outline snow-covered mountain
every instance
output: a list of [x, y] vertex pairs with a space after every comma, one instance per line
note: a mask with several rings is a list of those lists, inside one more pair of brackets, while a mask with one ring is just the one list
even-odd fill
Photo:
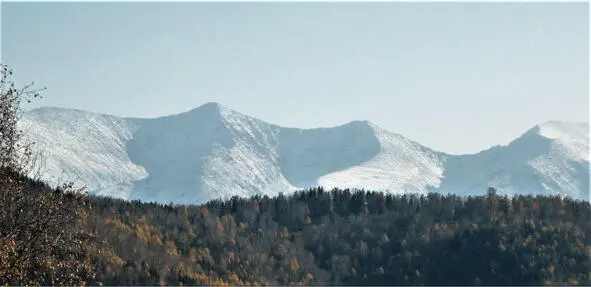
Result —
[[209, 103], [185, 113], [153, 119], [122, 118], [76, 110], [56, 108], [40, 108], [26, 113], [20, 123], [41, 155], [38, 163], [42, 170], [43, 179], [51, 183], [73, 180], [95, 194], [148, 201], [187, 203], [198, 203], [217, 198], [235, 195], [246, 196], [257, 194], [273, 195], [313, 186], [360, 188], [398, 193], [405, 192], [423, 193], [430, 191], [463, 194], [481, 194], [491, 185], [497, 186], [501, 193], [560, 193], [580, 199], [589, 200], [589, 124], [550, 122], [533, 128], [507, 146], [498, 146], [474, 155], [454, 156], [432, 150], [397, 134], [389, 132], [367, 121], [356, 121], [337, 127], [306, 130], [280, 127], [246, 116], [215, 103]]

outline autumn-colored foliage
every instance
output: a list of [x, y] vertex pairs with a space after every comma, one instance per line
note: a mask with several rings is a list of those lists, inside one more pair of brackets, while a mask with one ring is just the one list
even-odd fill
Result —
[[[341, 284], [364, 285], [498, 285], [589, 284], [591, 249], [589, 203], [551, 197], [518, 196], [513, 198], [495, 196], [492, 204], [490, 195], [475, 197], [444, 196], [436, 194], [425, 196], [406, 195], [398, 196], [362, 191], [311, 189], [285, 198], [254, 197], [250, 199], [234, 198], [228, 201], [214, 201], [202, 206], [175, 206], [117, 200], [105, 198], [92, 198], [94, 209], [88, 216], [87, 229], [96, 231], [102, 244], [112, 247], [115, 254], [124, 261], [111, 263], [110, 254], [97, 254], [97, 280], [107, 285], [176, 285], [180, 283], [184, 285], [334, 285]], [[504, 214], [503, 209], [513, 211]]]
[[94, 278], [87, 247], [93, 234], [83, 230], [83, 222], [88, 216], [90, 209], [86, 196], [69, 184], [54, 188], [50, 188], [44, 184], [29, 177], [35, 175], [31, 164], [35, 159], [29, 144], [24, 140], [22, 131], [18, 128], [17, 123], [22, 112], [20, 103], [38, 97], [37, 91], [30, 85], [18, 90], [14, 84], [11, 71], [4, 65], [0, 65], [0, 285], [82, 285]]

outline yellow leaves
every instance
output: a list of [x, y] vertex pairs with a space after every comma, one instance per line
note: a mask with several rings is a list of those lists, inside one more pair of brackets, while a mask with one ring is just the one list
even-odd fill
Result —
[[223, 216], [222, 216], [220, 220], [223, 225], [226, 226], [234, 226], [235, 224], [234, 219], [232, 215], [227, 214]]
[[188, 274], [189, 279], [191, 279], [197, 281], [201, 283], [202, 282], [206, 282], [208, 278], [207, 275], [206, 275], [202, 273], [192, 273]]
[[555, 269], [555, 268], [551, 263], [547, 268], [548, 272], [552, 274], [554, 273]]
[[523, 242], [523, 246], [526, 246], [536, 242], [537, 241], [535, 237], [532, 237], [532, 235], [528, 235], [528, 236]]
[[179, 263], [174, 265], [173, 270], [175, 274], [178, 274], [182, 276], [186, 276], [187, 274], [187, 270], [182, 262]]
[[295, 272], [299, 271], [300, 267], [298, 262], [296, 258], [291, 258], [289, 261], [289, 266], [291, 271], [295, 273]]
[[118, 256], [114, 254], [113, 255], [109, 257], [108, 262], [119, 265], [124, 265], [125, 261]]
[[214, 278], [209, 280], [207, 281], [209, 281], [207, 285], [214, 286], [230, 286], [227, 282], [219, 278]]
[[176, 246], [173, 241], [167, 240], [165, 244], [166, 246], [166, 251], [168, 255], [178, 256], [178, 252]]
[[198, 250], [199, 254], [203, 257], [204, 256], [210, 256], [210, 250], [207, 248], [199, 248]]
[[189, 273], [187, 277], [192, 280], [195, 280], [197, 284], [196, 285], [218, 286], [229, 286], [231, 285], [227, 282], [219, 278], [211, 278], [206, 275], [207, 274], [199, 273]]
[[215, 225], [216, 234], [219, 236], [223, 234], [224, 232], [224, 228], [221, 222], [219, 217], [217, 217], [216, 220], [216, 227]]
[[87, 210], [83, 210], [79, 212], [78, 215], [79, 215], [81, 219], [87, 219], [89, 215], [89, 212], [85, 211]]
[[384, 233], [382, 236], [382, 237], [380, 241], [381, 245], [382, 244], [390, 242], [390, 240], [387, 234]]
[[190, 254], [190, 260], [195, 263], [198, 262], [204, 262], [208, 264], [214, 264], [214, 260], [210, 253], [209, 249], [207, 248], [199, 248], [197, 249], [191, 249]]
[[105, 218], [104, 221], [105, 224], [112, 224], [118, 229], [124, 230], [125, 231], [131, 232], [131, 227], [130, 227], [124, 223], [118, 218]]
[[229, 274], [228, 279], [229, 283], [233, 285], [237, 283], [239, 284], [242, 283], [242, 282], [235, 273], [230, 273], [230, 276]]
[[233, 262], [237, 261], [237, 258], [234, 252], [230, 252], [227, 254], [228, 260], [228, 262], [232, 263]]
[[42, 265], [46, 265], [44, 266], [50, 269], [55, 269], [55, 268], [52, 263], [51, 261], [47, 260], [46, 260], [42, 263], [45, 263]]
[[139, 238], [145, 242], [157, 245], [158, 246], [163, 246], [163, 242], [162, 241], [163, 235], [151, 226], [145, 223], [139, 225], [135, 225], [135, 233]]
[[189, 251], [189, 262], [194, 263], [196, 263], [198, 261], [198, 257], [197, 250], [193, 248], [192, 247]]
[[287, 227], [284, 227], [282, 231], [280, 233], [280, 237], [282, 238], [286, 238], [290, 235], [289, 234]]
[[280, 244], [277, 248], [277, 252], [282, 255], [286, 254], [288, 250], [286, 246], [284, 244]]
[[118, 256], [115, 252], [112, 246], [108, 248], [104, 248], [98, 251], [99, 254], [107, 258], [107, 261], [113, 264], [122, 265], [124, 265], [125, 261]]

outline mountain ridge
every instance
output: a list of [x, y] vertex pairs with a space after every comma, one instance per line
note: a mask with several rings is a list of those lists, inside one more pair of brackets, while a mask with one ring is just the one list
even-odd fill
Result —
[[[207, 110], [211, 111], [216, 110], [220, 111], [227, 110], [234, 114], [236, 114], [262, 122], [268, 125], [280, 128], [306, 131], [309, 130], [319, 130], [336, 128], [353, 124], [357, 124], [361, 123], [377, 127], [386, 131], [408, 138], [402, 134], [390, 131], [368, 120], [354, 120], [337, 125], [322, 127], [306, 128], [292, 127], [279, 125], [271, 122], [255, 118], [239, 112], [225, 105], [215, 102], [207, 102], [201, 105], [184, 112], [180, 112], [167, 115], [152, 117], [136, 117], [118, 116], [105, 113], [95, 112], [85, 110], [77, 108], [66, 108], [54, 106], [45, 106], [32, 109], [26, 112], [26, 115], [45, 110], [68, 111], [72, 111], [101, 116], [105, 116], [131, 120], [152, 120], [173, 117], [200, 111], [201, 110]], [[511, 141], [516, 140], [528, 132], [547, 125], [565, 125], [578, 126], [588, 131], [590, 124], [589, 122], [553, 120], [549, 120], [532, 126], [525, 132]], [[502, 147], [510, 144], [497, 144], [477, 152], [456, 154], [442, 151], [438, 151], [438, 152], [453, 156], [474, 155], [496, 147]]]
[[217, 103], [210, 102], [183, 113], [154, 118], [125, 118], [71, 109], [45, 107], [28, 111], [23, 118], [23, 124], [32, 140], [38, 142], [46, 158], [45, 164], [50, 175], [59, 178], [61, 170], [68, 177], [77, 177], [96, 194], [148, 201], [192, 203], [234, 195], [275, 194], [314, 186], [362, 188], [392, 192], [415, 192], [422, 193], [430, 191], [464, 193], [468, 194], [479, 193], [489, 184], [497, 185], [508, 194], [519, 193], [519, 189], [550, 193], [562, 193], [579, 198], [588, 198], [588, 171], [588, 123], [574, 123], [550, 121], [533, 127], [507, 145], [493, 147], [475, 154], [457, 155], [436, 151], [367, 121], [352, 121], [339, 126], [310, 129], [286, 128], [247, 116]]

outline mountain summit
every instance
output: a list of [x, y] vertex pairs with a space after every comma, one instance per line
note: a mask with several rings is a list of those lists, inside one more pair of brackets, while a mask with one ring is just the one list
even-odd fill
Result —
[[431, 191], [462, 194], [482, 194], [490, 184], [498, 187], [501, 193], [514, 194], [520, 193], [549, 194], [559, 193], [580, 199], [589, 200], [589, 125], [558, 122], [549, 122], [533, 128], [507, 146], [498, 146], [474, 155], [454, 156], [432, 150], [397, 134], [389, 132], [367, 121], [356, 121], [334, 128], [300, 129], [279, 127], [247, 116], [215, 103], [208, 103], [188, 112], [151, 119], [124, 118], [75, 110], [56, 108], [40, 108], [26, 113], [20, 123], [40, 152], [39, 165], [45, 180], [55, 184], [60, 181], [77, 179], [76, 184], [86, 185], [92, 193], [120, 198], [162, 202], [195, 203], [232, 195], [249, 196], [257, 194], [273, 195], [313, 186], [359, 188], [397, 193], [409, 192], [422, 193]]

